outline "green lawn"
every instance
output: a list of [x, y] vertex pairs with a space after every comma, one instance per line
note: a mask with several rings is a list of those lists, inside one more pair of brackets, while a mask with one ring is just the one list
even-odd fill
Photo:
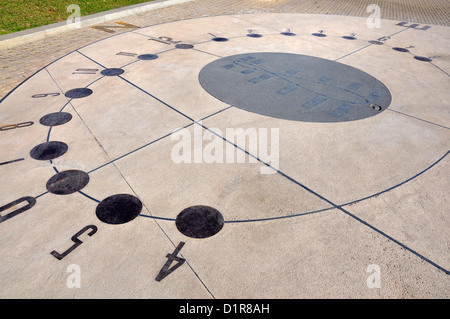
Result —
[[148, 2], [151, 0], [0, 0], [0, 35], [14, 32], [67, 20], [73, 12], [67, 12], [67, 7], [71, 4], [76, 4], [80, 6], [81, 12], [81, 16], [84, 16], [113, 9], [141, 3]]

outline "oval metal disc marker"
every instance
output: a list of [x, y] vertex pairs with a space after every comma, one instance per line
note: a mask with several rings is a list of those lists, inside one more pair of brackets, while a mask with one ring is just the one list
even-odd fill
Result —
[[[235, 55], [215, 60], [204, 67], [199, 74], [199, 82], [205, 90], [218, 99], [228, 104], [247, 111], [271, 117], [289, 120], [309, 122], [340, 122], [360, 120], [382, 113], [391, 104], [391, 94], [387, 87], [381, 82], [372, 76], [356, 68], [337, 62], [312, 56], [284, 53], [270, 53], [252, 53]], [[379, 105], [383, 110], [375, 110], [370, 106], [374, 104]]]

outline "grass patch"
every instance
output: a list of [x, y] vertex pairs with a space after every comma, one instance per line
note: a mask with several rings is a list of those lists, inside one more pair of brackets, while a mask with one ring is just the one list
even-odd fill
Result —
[[67, 12], [67, 7], [71, 4], [76, 4], [80, 6], [81, 12], [81, 16], [84, 16], [109, 10], [141, 3], [149, 2], [151, 0], [13, 0], [0, 0], [0, 34], [6, 34], [23, 30], [59, 22], [66, 21], [73, 12]]

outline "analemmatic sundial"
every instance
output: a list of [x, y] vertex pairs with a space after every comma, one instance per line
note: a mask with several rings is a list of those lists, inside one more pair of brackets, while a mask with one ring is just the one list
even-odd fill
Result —
[[[293, 14], [252, 14], [200, 18], [134, 29], [85, 46], [46, 66], [6, 96], [0, 103], [0, 243], [0, 297], [262, 298], [357, 297], [401, 296], [405, 287], [434, 296], [449, 295], [448, 186], [449, 119], [449, 40], [447, 27], [413, 24], [409, 22], [382, 20], [380, 28], [369, 28], [364, 18]], [[378, 268], [382, 287], [370, 287], [368, 280], [373, 265]], [[79, 287], [70, 287], [71, 268], [78, 271]], [[418, 188], [426, 184], [428, 188], [422, 197]]]

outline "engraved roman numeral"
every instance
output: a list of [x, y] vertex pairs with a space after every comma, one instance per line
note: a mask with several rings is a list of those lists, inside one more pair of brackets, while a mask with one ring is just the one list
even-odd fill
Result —
[[61, 94], [59, 93], [41, 93], [43, 94], [38, 94], [32, 95], [32, 98], [42, 98], [50, 96], [58, 96]]
[[98, 69], [82, 68], [77, 68], [79, 69], [75, 69], [77, 70], [71, 74], [95, 74], [99, 71]]
[[20, 128], [26, 127], [30, 126], [34, 124], [34, 122], [30, 121], [26, 122], [24, 122], [16, 124], [11, 124], [0, 126], [0, 131], [5, 131]]
[[424, 26], [419, 29], [418, 27], [421, 25], [415, 23], [413, 24], [407, 25], [406, 26], [407, 22], [401, 22], [395, 25], [402, 26], [407, 28], [411, 28], [425, 31], [431, 28], [431, 26]]
[[97, 227], [94, 225], [90, 225], [85, 227], [71, 237], [71, 239], [74, 243], [72, 246], [62, 253], [61, 254], [55, 251], [55, 250], [51, 252], [51, 256], [52, 255], [59, 260], [63, 259], [65, 257], [75, 249], [83, 243], [78, 237], [89, 230], [91, 231], [86, 235], [90, 236], [94, 235], [97, 231]]
[[174, 41], [172, 38], [164, 36], [158, 37], [149, 36], [150, 39], [148, 40], [151, 40], [159, 42], [170, 45], [172, 44], [176, 44], [181, 42], [183, 41]]
[[11, 160], [6, 162], [0, 163], [0, 167], [2, 165], [4, 165], [17, 162], [25, 160], [23, 159], [25, 158], [21, 158], [19, 159]]
[[125, 56], [134, 57], [138, 55], [139, 54], [134, 53], [124, 52], [120, 52], [115, 55], [120, 55]]
[[[155, 279], [155, 280], [159, 282], [169, 275], [183, 264], [184, 264], [185, 260], [184, 258], [178, 257], [177, 256], [177, 255], [184, 245], [185, 244], [184, 242], [180, 242], [172, 254], [168, 254], [165, 256], [169, 259], [167, 261]], [[171, 267], [171, 266], [173, 262], [177, 263]]]
[[19, 205], [20, 204], [27, 201], [27, 205], [24, 206], [16, 209], [13, 211], [3, 216], [0, 215], [0, 223], [1, 223], [11, 218], [16, 216], [25, 211], [26, 211], [34, 206], [36, 202], [36, 198], [28, 196], [27, 197], [23, 197], [16, 200], [4, 206], [0, 207], [0, 212], [6, 211], [6, 210]]

